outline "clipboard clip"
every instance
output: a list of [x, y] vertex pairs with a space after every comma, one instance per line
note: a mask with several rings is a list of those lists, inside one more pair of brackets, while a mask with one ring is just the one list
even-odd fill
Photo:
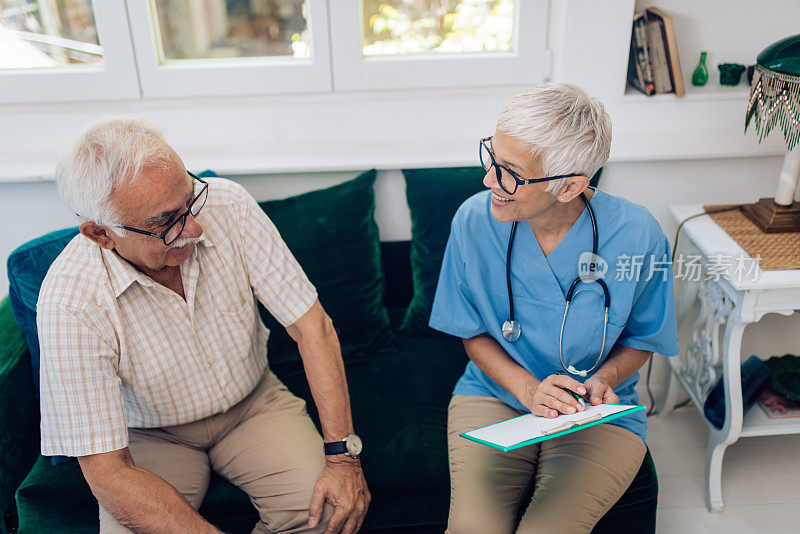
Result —
[[575, 427], [583, 425], [600, 420], [604, 417], [599, 413], [588, 418], [578, 421], [571, 421], [557, 427], [545, 430], [542, 433], [543, 436], [551, 435], [557, 433], [568, 430]]

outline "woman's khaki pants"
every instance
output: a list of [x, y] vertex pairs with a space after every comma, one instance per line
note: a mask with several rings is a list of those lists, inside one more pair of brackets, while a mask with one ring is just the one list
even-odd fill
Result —
[[[260, 517], [252, 533], [323, 532], [334, 509], [326, 503], [321, 523], [314, 529], [308, 529], [308, 509], [315, 482], [325, 463], [322, 439], [306, 411], [304, 401], [290, 393], [275, 375], [268, 370], [263, 379], [247, 397], [227, 411], [192, 423], [154, 429], [129, 429], [129, 448], [135, 464], [159, 475], [183, 494], [195, 509], [199, 507], [208, 488], [212, 469], [248, 494]], [[100, 506], [100, 533], [131, 533]]]
[[641, 439], [626, 429], [608, 424], [604, 424], [508, 452], [502, 452], [460, 437], [460, 433], [518, 416], [522, 413], [493, 397], [455, 395], [450, 402], [448, 420], [448, 436], [451, 489], [450, 513], [447, 533], [452, 534], [552, 533], [557, 534], [588, 533], [627, 489], [640, 468], [646, 449]]

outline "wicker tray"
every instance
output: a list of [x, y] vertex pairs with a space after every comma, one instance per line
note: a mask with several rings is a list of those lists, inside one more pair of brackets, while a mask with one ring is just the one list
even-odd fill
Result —
[[704, 209], [714, 221], [718, 225], [752, 258], [760, 257], [759, 267], [764, 271], [800, 269], [800, 232], [774, 233], [770, 234], [764, 233], [738, 209], [714, 213], [716, 211], [731, 206], [721, 205], [704, 205]]

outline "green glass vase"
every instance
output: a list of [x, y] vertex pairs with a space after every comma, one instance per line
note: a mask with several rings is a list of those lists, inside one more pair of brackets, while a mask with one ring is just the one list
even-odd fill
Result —
[[706, 65], [706, 60], [707, 52], [701, 52], [699, 61], [696, 67], [693, 72], [692, 77], [692, 84], [695, 86], [703, 86], [707, 83], [708, 79], [708, 71]]

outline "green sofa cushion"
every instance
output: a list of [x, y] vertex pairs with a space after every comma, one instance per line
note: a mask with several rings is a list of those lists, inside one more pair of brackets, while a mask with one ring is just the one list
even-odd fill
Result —
[[[322, 304], [338, 332], [344, 357], [370, 354], [381, 347], [391, 345], [393, 341], [386, 310], [383, 304], [384, 279], [381, 264], [378, 228], [374, 220], [374, 199], [373, 186], [376, 176], [376, 170], [370, 170], [345, 183], [280, 200], [258, 203], [278, 228], [281, 235], [317, 290]], [[296, 344], [265, 308], [259, 307], [265, 325], [272, 331], [268, 343], [270, 365], [276, 365], [297, 358]]]
[[7, 261], [7, 271], [9, 282], [9, 295], [14, 316], [25, 335], [29, 351], [37, 399], [39, 392], [39, 361], [40, 352], [36, 319], [36, 306], [41, 285], [45, 276], [51, 265], [64, 248], [78, 234], [78, 227], [54, 231], [27, 242], [20, 246], [11, 253]]
[[[449, 236], [452, 219], [459, 206], [468, 198], [486, 188], [482, 182], [486, 174], [482, 167], [461, 167], [453, 168], [403, 169], [406, 185], [406, 195], [412, 224], [411, 261], [413, 284], [413, 296], [400, 330], [412, 334], [443, 335], [428, 326], [433, 301], [445, 248]], [[602, 173], [602, 168], [590, 179], [590, 186], [597, 187]]]
[[12, 502], [15, 489], [23, 479], [35, 459], [38, 448], [38, 408], [35, 400], [34, 389], [26, 343], [23, 333], [13, 317], [8, 296], [0, 302], [0, 452], [0, 502], [0, 517]]
[[39, 456], [30, 472], [18, 489], [16, 499], [21, 534], [33, 534], [53, 532], [68, 534], [98, 532], [98, 505], [82, 475], [78, 462], [68, 462], [53, 466], [48, 457]]
[[[21, 534], [47, 534], [52, 533], [69, 534], [98, 533], [98, 505], [83, 477], [78, 462], [71, 462], [53, 466], [46, 457], [40, 456], [17, 492], [17, 508]], [[217, 475], [213, 475], [205, 498], [200, 509], [201, 514], [225, 532], [250, 532], [258, 519], [258, 515], [246, 494]]]
[[462, 167], [458, 168], [423, 169], [403, 169], [406, 185], [406, 194], [412, 225], [411, 256], [412, 275], [414, 292], [400, 331], [412, 334], [442, 335], [428, 326], [433, 301], [445, 248], [449, 235], [452, 218], [460, 205], [468, 198], [485, 189], [482, 181], [486, 173], [482, 167]]

